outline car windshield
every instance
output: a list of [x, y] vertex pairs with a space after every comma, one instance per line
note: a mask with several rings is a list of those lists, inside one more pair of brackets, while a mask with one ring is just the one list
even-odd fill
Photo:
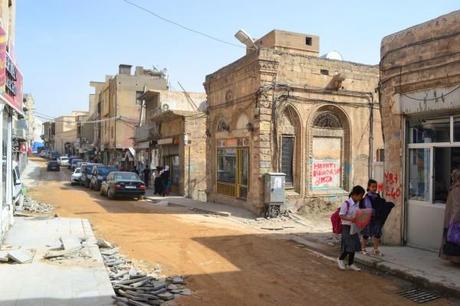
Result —
[[119, 181], [122, 180], [140, 180], [138, 175], [134, 173], [128, 173], [130, 172], [123, 173], [119, 172], [114, 175], [115, 180]]
[[72, 162], [72, 164], [75, 164], [82, 161], [81, 159], [73, 159]]
[[78, 169], [75, 169], [74, 173], [79, 174], [77, 173], [81, 173], [81, 169], [80, 168], [76, 168]]

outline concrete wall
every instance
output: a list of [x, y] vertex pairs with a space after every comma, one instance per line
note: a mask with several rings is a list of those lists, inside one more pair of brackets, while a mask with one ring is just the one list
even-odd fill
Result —
[[[396, 207], [392, 213], [385, 227], [385, 239], [386, 243], [399, 244], [404, 243], [405, 238], [407, 213], [403, 199], [406, 192], [404, 177], [405, 142], [404, 137], [404, 119], [411, 115], [438, 114], [458, 113], [460, 109], [460, 95], [455, 93], [442, 99], [430, 99], [423, 101], [424, 97], [440, 96], [444, 93], [460, 84], [460, 19], [460, 10], [451, 13], [385, 37], [381, 44], [380, 87], [383, 128], [385, 143], [385, 160], [384, 169], [387, 179], [385, 183], [386, 196], [395, 203]], [[420, 106], [414, 109], [402, 108], [401, 99], [405, 95], [421, 98], [421, 102], [412, 99], [411, 104]], [[397, 181], [389, 178], [399, 177]], [[390, 192], [395, 190], [399, 192]]]

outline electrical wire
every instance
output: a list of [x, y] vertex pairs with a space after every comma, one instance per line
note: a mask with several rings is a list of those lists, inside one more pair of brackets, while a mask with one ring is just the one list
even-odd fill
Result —
[[459, 86], [457, 86], [448, 92], [444, 94], [440, 94], [442, 95], [438, 97], [428, 98], [420, 98], [412, 97], [404, 93], [400, 94], [403, 96], [409, 99], [416, 101], [422, 101], [420, 102], [429, 101], [435, 101], [439, 99], [444, 100], [444, 98], [448, 96], [460, 88], [460, 84]]
[[155, 17], [163, 21], [174, 25], [188, 31], [202, 36], [215, 41], [228, 45], [235, 47], [242, 48], [246, 48], [241, 45], [236, 44], [219, 38], [201, 31], [197, 30], [181, 24], [177, 22], [159, 15], [151, 10], [138, 4], [128, 0], [121, 0], [124, 2]]
[[119, 120], [122, 118], [118, 117], [113, 117], [96, 120], [88, 121], [81, 121], [63, 120], [57, 120], [53, 118], [47, 118], [38, 114], [35, 116], [41, 119], [45, 119], [50, 121], [63, 123], [78, 124], [91, 124], [109, 121], [114, 120]]

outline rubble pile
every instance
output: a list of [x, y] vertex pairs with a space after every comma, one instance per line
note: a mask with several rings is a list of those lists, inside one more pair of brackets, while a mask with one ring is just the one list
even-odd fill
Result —
[[120, 255], [119, 250], [108, 242], [100, 239], [98, 243], [104, 262], [109, 272], [109, 276], [116, 295], [114, 298], [117, 304], [122, 306], [131, 305], [137, 306], [160, 305], [179, 296], [191, 295], [191, 290], [185, 287], [185, 281], [183, 277], [179, 276], [170, 277], [166, 278], [160, 275], [161, 272], [158, 266], [153, 272], [148, 273], [136, 268], [132, 262]]
[[23, 210], [26, 211], [34, 213], [48, 213], [54, 210], [54, 206], [50, 204], [37, 201], [27, 196], [24, 197], [23, 206]]

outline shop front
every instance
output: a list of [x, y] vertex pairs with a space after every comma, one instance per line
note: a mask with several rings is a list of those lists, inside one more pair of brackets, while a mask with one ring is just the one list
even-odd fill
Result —
[[181, 176], [184, 173], [181, 173], [180, 150], [180, 140], [178, 136], [174, 137], [171, 137], [160, 139], [157, 142], [159, 148], [159, 152], [161, 163], [160, 167], [168, 166], [170, 172], [171, 192], [175, 194], [181, 194]]
[[216, 175], [217, 187], [217, 193], [233, 197], [244, 200], [247, 198], [249, 185], [249, 149], [248, 144], [249, 142], [247, 138], [232, 138], [230, 139], [223, 139], [217, 140], [217, 171]]
[[0, 150], [0, 155], [2, 159], [1, 165], [0, 182], [0, 196], [1, 200], [0, 207], [0, 242], [4, 235], [13, 222], [13, 215], [12, 192], [13, 185], [12, 180], [12, 172], [13, 150], [12, 145], [13, 141], [12, 134], [12, 127], [13, 117], [20, 115], [23, 116], [22, 74], [17, 67], [13, 59], [6, 50], [6, 46], [5, 31], [0, 28], [0, 139], [1, 143]]
[[[454, 169], [460, 169], [460, 116], [450, 115], [430, 115], [416, 115], [408, 116], [406, 120], [407, 137], [406, 152], [406, 204], [407, 222], [406, 226], [407, 244], [411, 246], [434, 250], [440, 248], [443, 228], [445, 206], [451, 182], [451, 174]], [[387, 181], [395, 181], [399, 178], [387, 178]], [[392, 192], [400, 192], [398, 189]]]

